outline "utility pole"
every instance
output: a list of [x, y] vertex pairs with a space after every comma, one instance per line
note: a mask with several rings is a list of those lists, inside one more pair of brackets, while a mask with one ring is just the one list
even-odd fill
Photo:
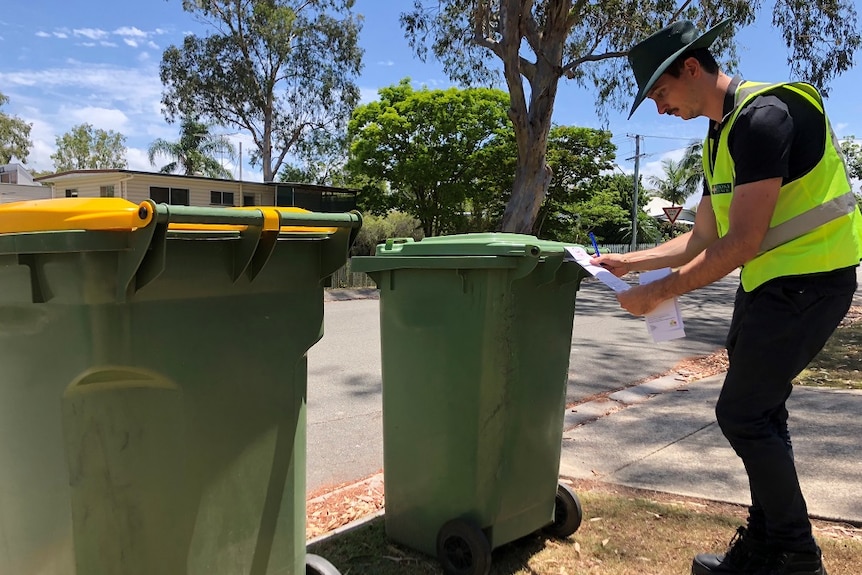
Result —
[[634, 170], [632, 221], [632, 231], [630, 251], [636, 251], [637, 247], [637, 219], [638, 213], [639, 183], [639, 161], [641, 156], [640, 151], [640, 140], [642, 136], [636, 134], [627, 136], [635, 138], [635, 156], [626, 160], [634, 160]]

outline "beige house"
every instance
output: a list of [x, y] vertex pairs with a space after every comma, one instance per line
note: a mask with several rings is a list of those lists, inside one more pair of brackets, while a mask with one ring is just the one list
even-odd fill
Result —
[[120, 169], [104, 170], [74, 170], [36, 178], [40, 182], [51, 187], [51, 198], [76, 197], [120, 197], [137, 204], [149, 198], [158, 203], [197, 206], [294, 206], [321, 212], [342, 212], [356, 209], [356, 190], [308, 184], [273, 182], [249, 182], [192, 176], [145, 172]]

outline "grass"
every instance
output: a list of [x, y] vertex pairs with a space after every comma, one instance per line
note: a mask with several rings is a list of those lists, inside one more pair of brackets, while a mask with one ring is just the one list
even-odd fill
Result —
[[796, 384], [819, 387], [826, 387], [848, 389], [862, 389], [862, 321], [856, 321], [847, 325], [840, 326], [828, 341], [824, 348], [805, 370], [795, 380]]
[[[530, 534], [519, 540], [494, 550], [491, 575], [665, 575], [690, 573], [691, 557], [700, 552], [724, 550], [736, 527], [744, 523], [745, 509], [737, 506], [590, 482], [576, 482], [575, 487], [584, 508], [584, 520], [577, 533], [564, 540], [553, 540], [540, 533]], [[308, 550], [329, 559], [344, 575], [440, 575], [442, 571], [436, 559], [389, 542], [385, 537], [383, 517], [378, 517], [362, 526], [314, 545]], [[830, 575], [857, 575], [862, 558], [862, 529], [815, 521], [816, 535], [824, 553], [824, 560]]]

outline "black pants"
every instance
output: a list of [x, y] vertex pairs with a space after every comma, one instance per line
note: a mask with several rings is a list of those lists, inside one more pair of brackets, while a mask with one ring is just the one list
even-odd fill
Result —
[[786, 551], [806, 551], [815, 546], [805, 502], [798, 481], [787, 423], [786, 401], [791, 393], [793, 380], [822, 348], [848, 310], [856, 288], [856, 268], [846, 268], [829, 273], [773, 279], [749, 293], [739, 287], [726, 344], [729, 358], [729, 368], [715, 411], [720, 428], [743, 463], [748, 475], [752, 499], [748, 523], [750, 534]]

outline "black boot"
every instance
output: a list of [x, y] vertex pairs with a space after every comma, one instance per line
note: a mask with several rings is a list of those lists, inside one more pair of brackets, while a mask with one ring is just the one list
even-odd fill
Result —
[[818, 547], [814, 552], [775, 552], [767, 563], [759, 569], [754, 571], [752, 575], [827, 575], [826, 571], [822, 563], [821, 551]]
[[753, 536], [743, 527], [739, 527], [736, 534], [731, 540], [727, 552], [723, 554], [700, 554], [695, 557], [692, 563], [691, 575], [748, 575], [767, 565], [773, 555], [765, 542]]

